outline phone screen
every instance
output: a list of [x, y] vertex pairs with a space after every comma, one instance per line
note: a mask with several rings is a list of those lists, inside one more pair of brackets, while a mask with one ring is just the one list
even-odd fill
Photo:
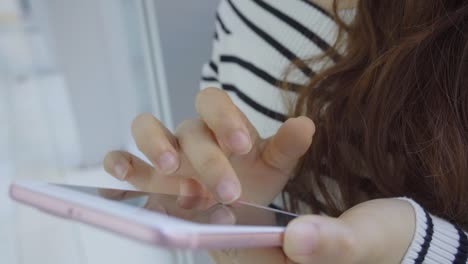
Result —
[[87, 187], [66, 185], [58, 185], [65, 188], [110, 200], [116, 201], [137, 208], [137, 210], [148, 210], [167, 215], [188, 221], [205, 224], [230, 225], [269, 226], [285, 226], [292, 220], [297, 217], [297, 215], [273, 208], [256, 205], [243, 202], [238, 202], [228, 205], [221, 204], [212, 199], [201, 197], [194, 197], [133, 191], [112, 189]]

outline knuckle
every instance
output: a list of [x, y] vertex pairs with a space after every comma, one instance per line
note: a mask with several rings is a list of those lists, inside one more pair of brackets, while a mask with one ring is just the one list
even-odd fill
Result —
[[132, 133], [135, 134], [136, 131], [143, 125], [148, 123], [149, 121], [154, 119], [154, 117], [149, 113], [144, 113], [137, 115], [133, 120], [131, 126]]
[[277, 148], [270, 142], [269, 148], [261, 154], [261, 157], [262, 161], [270, 167], [276, 170], [281, 171], [287, 174], [289, 173], [289, 171], [283, 169], [283, 166], [285, 162], [291, 160], [290, 156], [286, 155], [282, 152], [277, 150]]
[[149, 113], [140, 113], [142, 114], [138, 114], [134, 119], [132, 123], [132, 125], [137, 125], [141, 123], [147, 122], [149, 120], [155, 118]]
[[202, 103], [203, 104], [205, 99], [209, 98], [213, 93], [216, 88], [208, 87], [198, 92], [195, 99], [195, 105], [198, 110]]
[[201, 109], [199, 107], [203, 104], [207, 102], [207, 100], [212, 100], [213, 98], [218, 96], [228, 98], [228, 96], [225, 91], [222, 90], [218, 88], [212, 87], [208, 87], [198, 92], [195, 99], [195, 104], [197, 109]]
[[239, 116], [235, 110], [233, 109], [223, 108], [225, 109], [221, 109], [217, 110], [216, 120], [213, 120], [218, 123], [220, 127], [236, 128], [241, 127], [243, 126], [242, 121], [243, 120], [240, 120]]
[[222, 168], [224, 167], [224, 163], [222, 159], [219, 155], [213, 154], [208, 154], [207, 156], [203, 157], [199, 164], [199, 170], [202, 171], [209, 173], [210, 172], [214, 173], [218, 173], [221, 172]]
[[110, 152], [106, 154], [103, 160], [103, 166], [106, 172], [111, 173], [114, 165], [113, 155], [114, 156], [113, 152]]
[[124, 154], [123, 156], [123, 152], [118, 150], [114, 150], [109, 152], [105, 155], [105, 156], [103, 160], [104, 165], [107, 166], [111, 166], [115, 165], [116, 161], [120, 159], [121, 160], [127, 160], [127, 158]]
[[175, 131], [175, 135], [181, 138], [185, 137], [187, 135], [194, 133], [195, 131], [201, 124], [200, 120], [196, 119], [190, 119], [182, 121], [178, 126], [177, 126]]

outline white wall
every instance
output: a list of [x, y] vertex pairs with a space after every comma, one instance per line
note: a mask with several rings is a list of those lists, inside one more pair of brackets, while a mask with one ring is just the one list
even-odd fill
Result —
[[194, 102], [195, 95], [198, 91], [201, 72], [201, 65], [206, 62], [211, 58], [211, 49], [214, 32], [215, 11], [219, 1], [215, 0], [181, 1], [155, 0], [157, 9], [156, 11], [159, 27], [162, 50], [170, 97], [174, 124], [178, 124], [184, 119], [196, 117]]
[[[145, 80], [144, 68], [135, 68], [135, 42], [128, 37], [138, 37], [139, 32], [129, 36], [124, 15], [128, 4], [139, 0], [62, 0], [32, 0], [33, 9], [50, 48], [51, 62], [44, 63], [64, 75], [53, 84], [31, 80], [33, 94], [24, 89], [26, 99], [45, 103], [46, 118], [35, 118], [34, 122], [43, 124], [51, 133], [43, 133], [46, 138], [55, 142], [43, 141], [36, 146], [57, 144], [54, 148], [56, 156], [68, 155], [79, 162], [75, 165], [100, 167], [103, 156], [109, 149], [126, 148], [130, 139], [130, 122], [138, 112], [148, 108], [146, 92], [148, 88], [157, 89], [161, 87], [144, 87], [149, 83]], [[53, 263], [101, 263], [106, 260], [115, 263], [125, 263], [132, 259], [140, 263], [163, 263], [185, 259], [185, 263], [208, 263], [209, 259], [203, 254], [195, 254], [193, 259], [187, 258], [182, 254], [175, 255], [171, 252], [139, 244], [98, 230], [55, 218], [21, 205], [17, 211], [15, 222], [20, 258], [26, 263], [43, 260]], [[195, 117], [194, 98], [197, 92], [202, 63], [209, 59], [214, 28], [214, 12], [218, 1], [209, 0], [187, 1], [153, 0], [155, 4], [162, 58], [157, 58], [164, 67], [173, 119], [175, 124], [186, 118]], [[43, 179], [50, 179], [50, 172], [40, 176], [32, 165], [26, 174]], [[50, 117], [60, 119], [69, 116], [70, 122], [53, 122], [44, 124]], [[41, 240], [50, 229], [55, 233], [47, 243], [41, 244]], [[30, 135], [36, 132], [20, 126], [21, 132]], [[23, 114], [32, 118], [39, 115], [29, 115], [28, 109], [24, 109]], [[101, 170], [88, 178], [103, 176]], [[79, 170], [76, 175], [83, 176], [83, 171]]]
[[[74, 121], [77, 127], [77, 141], [79, 160], [79, 165], [86, 166], [98, 165], [107, 151], [113, 149], [126, 148], [130, 139], [130, 122], [137, 113], [148, 109], [144, 100], [150, 98], [147, 89], [159, 89], [162, 87], [142, 87], [149, 84], [143, 68], [136, 68], [142, 66], [131, 62], [136, 55], [131, 53], [138, 47], [128, 45], [142, 44], [135, 40], [139, 34], [146, 34], [142, 28], [133, 28], [136, 32], [130, 35], [124, 23], [126, 10], [121, 10], [133, 5], [125, 1], [107, 0], [94, 1], [90, 0], [72, 1], [45, 0], [32, 2], [35, 10], [40, 11], [38, 20], [42, 25], [41, 29], [46, 35], [59, 69], [63, 73], [71, 103]], [[162, 58], [156, 58], [163, 65], [174, 125], [185, 119], [197, 117], [194, 107], [194, 98], [198, 90], [202, 63], [210, 59], [214, 25], [214, 16], [218, 1], [209, 0], [195, 1], [179, 1], [153, 0], [157, 10], [152, 10], [157, 20]]]
[[95, 1], [91, 0], [69, 1], [49, 0], [45, 1], [32, 1], [42, 13], [42, 21], [47, 27], [43, 27], [48, 35], [49, 43], [55, 56], [58, 68], [64, 75], [77, 129], [80, 165], [85, 166], [98, 165], [107, 151], [111, 149], [120, 149], [126, 145], [130, 136], [129, 128], [132, 119], [137, 113], [137, 100], [135, 90], [135, 84], [130, 66], [130, 57], [124, 30], [121, 6], [119, 1], [111, 0], [105, 0]]

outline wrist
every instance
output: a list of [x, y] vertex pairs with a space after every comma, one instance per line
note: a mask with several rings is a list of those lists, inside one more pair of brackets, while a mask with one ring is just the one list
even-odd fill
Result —
[[365, 202], [350, 209], [340, 216], [351, 228], [359, 239], [360, 246], [359, 259], [360, 263], [400, 263], [408, 249], [413, 237], [415, 230], [415, 213], [411, 204], [406, 201], [398, 199], [379, 199]]

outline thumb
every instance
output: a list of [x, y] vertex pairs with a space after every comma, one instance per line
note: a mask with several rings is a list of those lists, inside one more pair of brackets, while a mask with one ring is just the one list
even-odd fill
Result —
[[358, 258], [357, 249], [357, 242], [351, 228], [346, 225], [345, 222], [339, 219], [315, 215], [307, 215], [293, 220], [286, 228], [283, 245], [283, 249], [288, 258], [295, 263], [303, 264], [312, 263], [332, 263], [336, 264], [347, 263], [357, 263]]
[[276, 134], [268, 139], [266, 143], [266, 146], [262, 153], [262, 157], [264, 161], [274, 168], [286, 173], [290, 173], [292, 169], [296, 166], [298, 159], [304, 155], [309, 148], [312, 142], [312, 138], [315, 131], [315, 126], [312, 120], [304, 116], [288, 119], [279, 129]]

